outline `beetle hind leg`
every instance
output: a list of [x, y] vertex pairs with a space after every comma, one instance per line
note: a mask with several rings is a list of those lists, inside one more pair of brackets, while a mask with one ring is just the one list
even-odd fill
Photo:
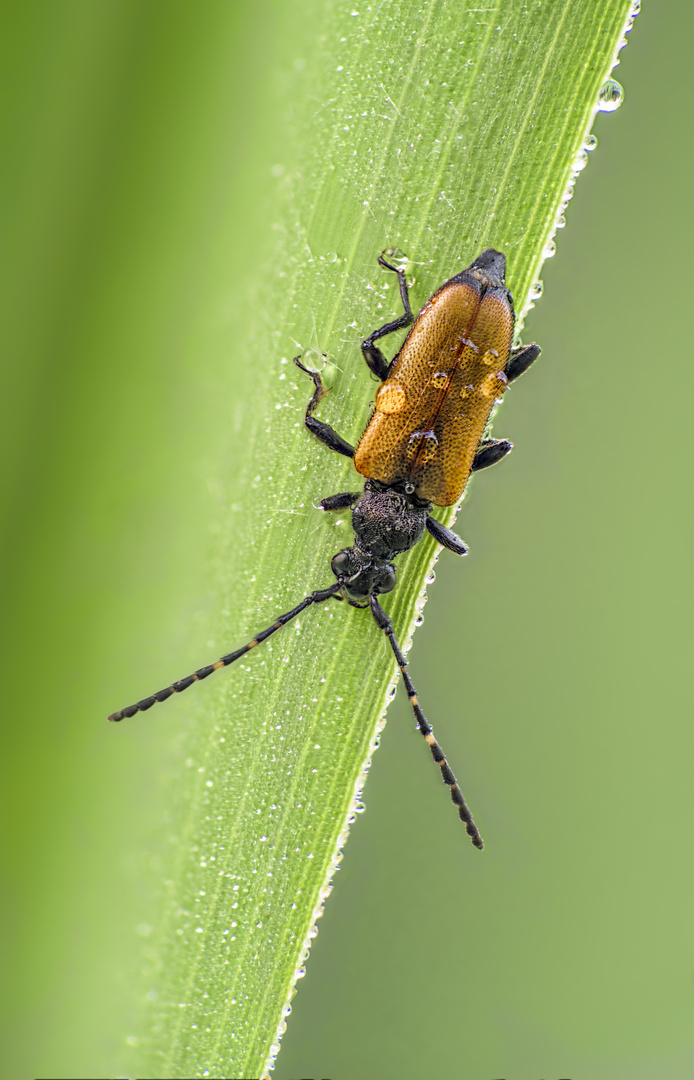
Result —
[[305, 425], [312, 434], [332, 450], [346, 457], [354, 458], [355, 448], [345, 440], [327, 424], [314, 418], [313, 413], [330, 389], [324, 386], [319, 372], [308, 369], [300, 362], [300, 358], [296, 357], [293, 363], [312, 378], [315, 387], [314, 392], [307, 406], [305, 416]]
[[527, 346], [521, 346], [511, 351], [506, 367], [505, 372], [507, 378], [510, 383], [525, 373], [532, 364], [539, 356], [541, 352], [541, 348], [537, 344], [533, 343]]
[[513, 444], [507, 440], [488, 440], [480, 443], [471, 468], [472, 472], [480, 471], [493, 465], [504, 458], [513, 448]]

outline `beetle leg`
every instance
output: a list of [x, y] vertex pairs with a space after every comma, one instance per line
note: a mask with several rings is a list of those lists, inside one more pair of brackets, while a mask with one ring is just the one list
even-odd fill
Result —
[[481, 850], [483, 846], [483, 841], [455, 777], [440, 746], [435, 738], [431, 728], [419, 705], [416, 691], [407, 671], [407, 662], [400, 649], [390, 620], [379, 604], [375, 595], [371, 594], [369, 599], [372, 614], [378, 627], [386, 633], [401, 673], [407, 694], [413, 709], [419, 730], [429, 746], [435, 762], [439, 765], [443, 782], [449, 787], [452, 800], [474, 846]]
[[372, 340], [367, 339], [362, 342], [361, 348], [364, 359], [370, 369], [377, 377], [381, 382], [388, 378], [389, 362], [378, 347], [373, 344]]
[[444, 526], [430, 515], [427, 515], [426, 522], [426, 527], [429, 532], [436, 541], [443, 546], [454, 553], [462, 556], [468, 554], [468, 547], [456, 534]]
[[355, 448], [345, 440], [327, 424], [318, 420], [312, 415], [322, 399], [326, 396], [329, 390], [324, 386], [319, 372], [308, 369], [300, 362], [300, 358], [296, 357], [294, 361], [296, 365], [313, 379], [315, 390], [307, 406], [305, 416], [305, 424], [309, 431], [332, 450], [346, 457], [354, 458]]
[[512, 382], [523, 374], [539, 356], [541, 352], [541, 347], [533, 343], [527, 346], [523, 346], [511, 351], [506, 367], [505, 372], [508, 381]]
[[471, 471], [478, 471], [489, 467], [495, 464], [508, 454], [513, 449], [513, 444], [507, 440], [488, 440], [481, 443], [480, 444], [472, 464]]
[[323, 510], [329, 512], [338, 512], [353, 507], [360, 497], [361, 492], [346, 492], [327, 497], [321, 500], [320, 505]]
[[381, 254], [378, 258], [378, 263], [382, 268], [390, 270], [397, 274], [399, 283], [400, 294], [404, 310], [404, 314], [397, 319], [383, 325], [362, 342], [361, 348], [365, 361], [372, 372], [382, 381], [387, 378], [390, 364], [381, 351], [374, 343], [378, 339], [409, 325], [414, 321], [414, 315], [411, 309], [405, 271], [390, 265]]

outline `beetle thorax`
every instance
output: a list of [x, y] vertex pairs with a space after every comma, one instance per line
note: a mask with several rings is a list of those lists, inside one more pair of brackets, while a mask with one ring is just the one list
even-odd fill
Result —
[[428, 504], [414, 505], [414, 501], [403, 494], [368, 480], [363, 493], [353, 510], [352, 520], [357, 546], [377, 558], [390, 559], [414, 546], [421, 538], [425, 530]]

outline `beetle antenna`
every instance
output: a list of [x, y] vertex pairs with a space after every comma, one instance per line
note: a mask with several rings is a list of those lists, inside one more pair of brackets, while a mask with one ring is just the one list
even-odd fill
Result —
[[330, 588], [315, 591], [306, 597], [294, 608], [278, 617], [276, 621], [241, 648], [220, 658], [212, 664], [201, 668], [192, 674], [176, 682], [155, 694], [110, 715], [107, 720], [114, 722], [131, 717], [138, 712], [143, 712], [152, 707], [155, 703], [164, 701], [175, 693], [185, 690], [195, 682], [203, 680], [216, 671], [233, 663], [285, 625], [312, 604], [324, 602], [336, 595], [341, 587], [336, 581]]
[[407, 662], [398, 644], [391, 621], [381, 607], [375, 594], [370, 594], [371, 612], [379, 628], [384, 631], [389, 641], [402, 675], [406, 691], [414, 712], [419, 729], [429, 746], [434, 760], [440, 767], [443, 781], [450, 789], [452, 801], [458, 809], [458, 813], [474, 846], [480, 850], [484, 847], [483, 841], [455, 777], [440, 746], [434, 736], [433, 731], [419, 705], [416, 691], [407, 671]]

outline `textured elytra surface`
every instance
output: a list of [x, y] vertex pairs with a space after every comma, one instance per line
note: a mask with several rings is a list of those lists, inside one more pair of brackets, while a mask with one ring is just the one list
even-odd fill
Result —
[[452, 505], [460, 498], [469, 477], [474, 457], [494, 404], [506, 388], [505, 367], [513, 337], [514, 317], [505, 288], [485, 289], [473, 278], [464, 282], [446, 282], [421, 311], [391, 369], [390, 378], [381, 385], [375, 399], [375, 411], [355, 453], [355, 466], [362, 475], [391, 485], [411, 481], [418, 496], [440, 506]]

